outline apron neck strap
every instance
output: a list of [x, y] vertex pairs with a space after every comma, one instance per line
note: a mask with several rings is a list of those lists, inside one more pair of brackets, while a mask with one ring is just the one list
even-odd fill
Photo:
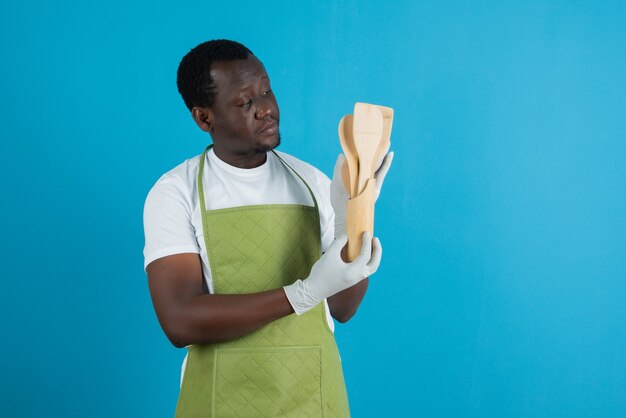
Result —
[[[203, 173], [206, 156], [207, 152], [214, 146], [211, 144], [206, 147], [201, 157], [200, 162], [198, 173], [198, 187], [200, 203], [200, 207], [203, 212], [206, 210], [203, 182]], [[318, 210], [318, 204], [314, 194], [309, 186], [303, 178], [288, 164], [273, 150], [270, 151], [287, 167], [304, 183], [311, 196], [313, 200], [315, 209]]]
[[314, 207], [318, 210], [318, 204], [314, 194], [309, 186], [305, 180], [287, 163], [273, 150], [270, 151], [287, 167], [303, 182], [309, 192], [314, 203]]

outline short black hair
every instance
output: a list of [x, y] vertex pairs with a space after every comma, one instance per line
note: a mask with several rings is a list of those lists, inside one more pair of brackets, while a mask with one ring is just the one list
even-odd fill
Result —
[[182, 58], [177, 71], [177, 84], [178, 90], [185, 104], [190, 111], [194, 106], [209, 107], [213, 104], [215, 96], [215, 88], [210, 72], [210, 68], [213, 62], [218, 61], [230, 61], [243, 59], [247, 59], [249, 55], [254, 55], [249, 49], [240, 43], [230, 40], [219, 39], [205, 42], [198, 45], [192, 49]]

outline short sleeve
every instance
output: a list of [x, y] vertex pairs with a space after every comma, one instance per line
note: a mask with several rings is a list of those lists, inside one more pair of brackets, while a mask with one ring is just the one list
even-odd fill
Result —
[[200, 253], [200, 249], [197, 243], [195, 232], [192, 222], [192, 216], [191, 203], [181, 187], [179, 187], [173, 179], [161, 178], [150, 191], [146, 199], [144, 207], [144, 233], [145, 237], [144, 258], [144, 269], [154, 260], [170, 255], [184, 253]]

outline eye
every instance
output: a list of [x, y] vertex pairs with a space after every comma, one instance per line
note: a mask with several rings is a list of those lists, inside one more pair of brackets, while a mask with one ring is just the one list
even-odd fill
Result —
[[251, 106], [252, 102], [251, 98], [250, 100], [249, 98], [248, 101], [242, 104], [238, 105], [239, 107], [248, 108]]
[[262, 93], [263, 96], [267, 96], [268, 94], [272, 92], [272, 90], [268, 88], [269, 89], [264, 90]]

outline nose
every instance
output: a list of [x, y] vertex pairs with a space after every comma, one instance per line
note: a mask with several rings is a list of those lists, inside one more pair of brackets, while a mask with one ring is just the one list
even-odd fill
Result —
[[266, 116], [272, 113], [272, 107], [269, 101], [270, 100], [265, 100], [261, 98], [258, 102], [256, 109], [255, 116], [258, 120], [262, 119]]

